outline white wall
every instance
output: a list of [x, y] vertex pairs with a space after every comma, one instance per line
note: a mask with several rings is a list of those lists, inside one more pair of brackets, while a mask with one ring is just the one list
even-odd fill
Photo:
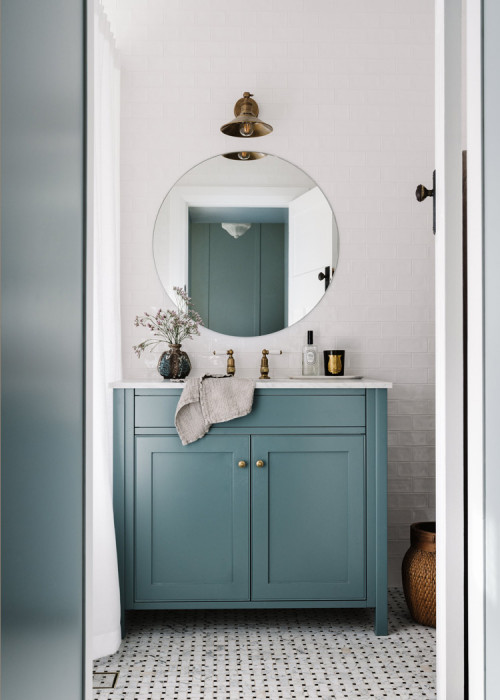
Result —
[[258, 148], [293, 161], [317, 182], [331, 202], [340, 230], [340, 261], [331, 289], [306, 320], [266, 339], [233, 340], [204, 331], [197, 341], [184, 343], [197, 372], [211, 365], [210, 350], [234, 348], [238, 375], [256, 376], [262, 347], [282, 348], [286, 355], [270, 358], [271, 375], [286, 376], [300, 367], [300, 349], [310, 328], [320, 348], [345, 347], [350, 371], [396, 383], [389, 395], [389, 524], [390, 584], [399, 586], [401, 557], [408, 545], [409, 522], [434, 518], [434, 291], [433, 287], [434, 251], [430, 203], [417, 204], [413, 193], [420, 181], [429, 186], [433, 169], [434, 69], [433, 0], [412, 3], [401, 0], [255, 0], [247, 5], [217, 0], [105, 0], [122, 56], [122, 300], [124, 371], [127, 376], [147, 376], [151, 371], [131, 351], [143, 334], [132, 325], [136, 313], [167, 303], [156, 274], [151, 252], [154, 218], [167, 191], [183, 173], [205, 158], [237, 148], [237, 141], [220, 133], [219, 126], [231, 118], [233, 105], [245, 89], [255, 93], [263, 119], [273, 124], [274, 133], [257, 141]]

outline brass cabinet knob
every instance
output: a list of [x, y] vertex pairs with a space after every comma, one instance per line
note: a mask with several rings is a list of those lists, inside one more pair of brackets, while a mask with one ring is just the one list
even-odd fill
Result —
[[259, 460], [257, 461], [256, 462], [256, 466], [260, 468], [264, 467], [264, 461], [260, 460]]
[[245, 468], [247, 466], [247, 462], [242, 460], [238, 462], [238, 466], [241, 468]]

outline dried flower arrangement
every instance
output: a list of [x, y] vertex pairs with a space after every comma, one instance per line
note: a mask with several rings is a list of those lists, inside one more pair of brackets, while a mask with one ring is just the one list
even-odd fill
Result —
[[194, 310], [192, 302], [185, 290], [179, 287], [173, 287], [176, 299], [177, 310], [170, 310], [164, 311], [160, 309], [155, 314], [145, 313], [141, 316], [136, 316], [135, 323], [136, 328], [140, 326], [147, 328], [153, 333], [153, 337], [142, 342], [132, 348], [139, 357], [148, 348], [152, 351], [159, 343], [166, 342], [171, 345], [180, 345], [184, 339], [190, 339], [195, 335], [200, 335], [199, 327], [203, 322], [199, 314]]

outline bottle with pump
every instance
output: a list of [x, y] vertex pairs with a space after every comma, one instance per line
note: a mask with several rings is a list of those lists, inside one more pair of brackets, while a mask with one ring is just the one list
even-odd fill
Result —
[[302, 376], [319, 376], [319, 355], [317, 347], [313, 344], [313, 331], [307, 331], [307, 345], [304, 346], [302, 353]]

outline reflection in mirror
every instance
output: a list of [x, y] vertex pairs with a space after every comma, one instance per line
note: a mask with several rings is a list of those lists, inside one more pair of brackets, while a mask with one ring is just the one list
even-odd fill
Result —
[[314, 181], [301, 170], [285, 160], [272, 156], [244, 162], [217, 156], [201, 163], [184, 175], [169, 192], [159, 210], [155, 224], [153, 243], [155, 262], [161, 282], [171, 297], [173, 286], [185, 287], [208, 329], [233, 336], [258, 336], [281, 330], [304, 317], [321, 299], [337, 266], [338, 254], [338, 229], [330, 205]]

